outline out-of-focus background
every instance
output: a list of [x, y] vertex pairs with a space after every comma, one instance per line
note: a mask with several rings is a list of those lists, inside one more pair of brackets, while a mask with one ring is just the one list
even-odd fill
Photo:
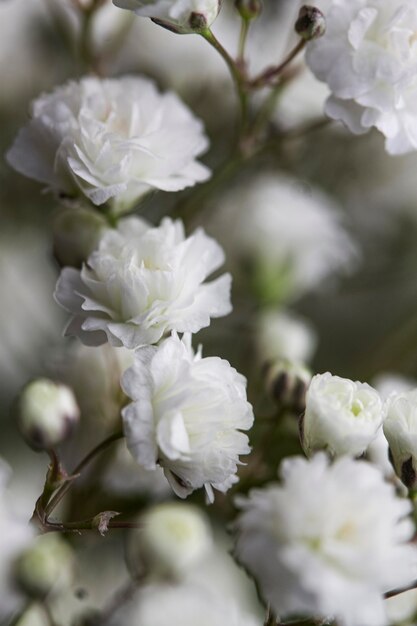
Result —
[[[198, 335], [206, 354], [222, 355], [249, 377], [249, 394], [259, 390], [263, 362], [279, 355], [308, 362], [315, 373], [324, 371], [370, 382], [386, 372], [417, 378], [417, 201], [416, 156], [390, 158], [384, 151], [381, 138], [373, 133], [359, 138], [352, 136], [336, 123], [305, 133], [296, 132], [320, 119], [327, 90], [310, 75], [299, 60], [300, 70], [280, 99], [272, 115], [271, 136], [277, 127], [289, 133], [285, 145], [254, 160], [217, 188], [210, 197], [193, 200], [205, 204], [203, 212], [187, 226], [202, 224], [225, 248], [228, 266], [234, 275], [233, 314]], [[13, 172], [2, 157], [0, 161], [0, 454], [13, 466], [12, 488], [16, 507], [28, 517], [43, 483], [47, 460], [26, 448], [18, 435], [15, 423], [15, 399], [21, 387], [34, 376], [46, 375], [59, 378], [74, 386], [86, 422], [63, 452], [70, 460], [81, 457], [98, 433], [110, 431], [119, 408], [118, 375], [123, 368], [121, 352], [117, 357], [104, 347], [93, 352], [61, 337], [66, 318], [51, 296], [60, 269], [54, 257], [54, 226], [58, 202], [40, 186]], [[193, 35], [177, 36], [146, 20], [134, 18], [130, 12], [118, 10], [108, 1], [100, 10], [93, 26], [94, 47], [104, 76], [141, 72], [154, 78], [162, 89], [175, 89], [205, 123], [212, 147], [204, 159], [214, 168], [223, 161], [230, 150], [237, 107], [224, 63], [202, 38]], [[29, 114], [30, 103], [37, 95], [85, 72], [77, 52], [80, 24], [71, 0], [1, 0], [0, 7], [0, 150], [3, 155]], [[265, 0], [264, 12], [250, 34], [249, 63], [254, 72], [282, 59], [291, 46], [293, 26], [301, 2], [294, 0]], [[124, 506], [151, 492], [154, 499], [166, 497], [163, 479], [136, 474], [123, 448], [119, 448], [117, 470], [108, 475], [100, 497], [119, 496]], [[236, 52], [239, 25], [231, 0], [227, 0], [212, 30], [229, 51]], [[141, 213], [155, 223], [181, 199], [192, 203], [194, 190], [177, 194], [154, 193], [140, 208]], [[86, 563], [92, 554], [106, 562], [106, 553], [94, 542], [84, 538]], [[105, 550], [122, 550], [116, 539]]]

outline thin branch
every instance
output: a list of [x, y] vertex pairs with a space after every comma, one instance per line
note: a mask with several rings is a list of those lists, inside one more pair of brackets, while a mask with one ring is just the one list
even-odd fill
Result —
[[301, 39], [284, 60], [277, 66], [273, 66], [263, 71], [260, 75], [249, 82], [249, 86], [253, 89], [258, 89], [270, 84], [272, 80], [279, 76], [287, 67], [298, 55], [304, 48], [306, 44], [306, 39]]

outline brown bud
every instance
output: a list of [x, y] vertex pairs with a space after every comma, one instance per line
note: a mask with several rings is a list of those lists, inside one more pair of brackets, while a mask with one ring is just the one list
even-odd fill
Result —
[[298, 18], [295, 25], [295, 30], [303, 40], [309, 41], [320, 38], [325, 34], [326, 28], [326, 20], [322, 12], [316, 7], [304, 5], [300, 10]]

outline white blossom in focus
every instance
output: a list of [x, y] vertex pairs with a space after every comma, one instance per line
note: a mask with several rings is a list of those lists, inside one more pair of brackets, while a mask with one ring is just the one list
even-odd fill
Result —
[[177, 586], [157, 585], [145, 587], [139, 597], [136, 610], [132, 611], [131, 618], [123, 622], [133, 626], [166, 626], [168, 618], [170, 626], [228, 626], [261, 626], [261, 622], [242, 610], [236, 602], [221, 593], [211, 593], [193, 584], [186, 584]]
[[211, 232], [217, 236], [236, 265], [244, 268], [249, 266], [253, 280], [253, 287], [264, 300], [275, 301], [293, 299], [327, 281], [332, 274], [350, 269], [355, 255], [355, 248], [343, 225], [343, 220], [339, 210], [325, 195], [293, 179], [271, 173], [262, 175], [243, 184], [223, 196], [217, 203], [217, 211], [210, 224]]
[[166, 577], [181, 578], [190, 570], [195, 567], [207, 557], [213, 545], [213, 538], [208, 518], [197, 506], [175, 502], [173, 503], [161, 503], [147, 510], [139, 519], [141, 528], [130, 533], [129, 542], [130, 559], [138, 562], [144, 567], [144, 571], [149, 575]]
[[327, 83], [332, 93], [326, 104], [325, 111], [331, 118], [343, 121], [353, 133], [360, 134], [366, 132], [372, 127], [376, 127], [386, 138], [386, 150], [392, 154], [403, 154], [417, 149], [417, 76], [415, 70], [417, 59], [417, 7], [414, 0], [335, 0], [327, 14], [327, 27], [325, 35], [321, 39], [309, 44], [307, 51], [307, 62], [316, 77]]
[[201, 31], [209, 28], [216, 18], [220, 10], [221, 4], [221, 0], [112, 0], [115, 6], [133, 11], [139, 16], [152, 18], [153, 21], [177, 33], [191, 33]]
[[231, 278], [228, 273], [208, 283], [203, 281], [224, 263], [224, 253], [218, 244], [199, 229], [186, 239], [182, 222], [164, 218], [159, 227], [153, 227], [141, 219], [132, 217], [120, 221], [117, 228], [104, 234], [97, 250], [92, 253], [80, 271], [73, 268], [64, 268], [58, 281], [55, 294], [56, 301], [73, 314], [65, 334], [78, 336], [87, 345], [99, 345], [108, 340], [112, 345], [133, 348], [143, 345], [157, 343], [164, 335], [172, 330], [194, 333], [209, 325], [211, 317], [220, 317], [231, 312], [230, 293]]
[[314, 376], [307, 391], [305, 413], [301, 426], [301, 435], [304, 451], [309, 455], [316, 450], [325, 449], [335, 456], [347, 454], [353, 456], [360, 456], [376, 437], [384, 419], [384, 410], [383, 403], [378, 393], [368, 384], [353, 381], [326, 373]]
[[315, 332], [311, 325], [305, 320], [294, 314], [286, 313], [277, 310], [267, 309], [260, 312], [257, 317], [255, 330], [258, 349], [259, 354], [262, 360], [272, 360], [284, 358], [293, 361], [302, 363], [310, 361], [313, 355], [317, 345], [317, 337]]
[[209, 178], [209, 170], [195, 159], [207, 149], [208, 143], [201, 123], [173, 92], [160, 94], [152, 81], [142, 77], [127, 76], [115, 79], [84, 78], [79, 82], [70, 82], [33, 101], [30, 121], [19, 133], [7, 155], [8, 163], [22, 174], [44, 183], [52, 190], [72, 196], [82, 193], [98, 206], [112, 199], [117, 211], [128, 209], [142, 196], [151, 190], [177, 191]]
[[330, 465], [326, 456], [322, 452], [309, 461], [299, 457], [284, 460], [281, 471], [282, 484], [251, 491], [248, 498], [241, 497], [237, 502], [242, 511], [236, 522], [237, 538], [235, 552], [238, 559], [254, 576], [265, 599], [280, 617], [295, 615], [333, 619], [343, 626], [383, 626], [388, 623], [384, 598], [384, 593], [411, 583], [416, 577], [417, 549], [410, 541], [414, 533], [414, 526], [410, 518], [405, 518], [411, 510], [411, 504], [405, 499], [396, 496], [394, 487], [385, 482], [380, 472], [370, 464], [344, 457]]
[[159, 464], [163, 469], [171, 487], [178, 496], [184, 498], [197, 488], [205, 487], [208, 499], [213, 502], [213, 488], [225, 492], [239, 480], [236, 475], [239, 456], [250, 453], [247, 435], [240, 431], [250, 429], [254, 420], [252, 409], [246, 398], [246, 380], [228, 362], [217, 357], [202, 358], [200, 351], [195, 355], [191, 346], [191, 336], [186, 334], [181, 341], [175, 334], [157, 347], [145, 347], [136, 351], [134, 365], [122, 376], [122, 387], [133, 402], [123, 410], [124, 430], [129, 450], [138, 463], [146, 469], [155, 469]]
[[27, 519], [21, 519], [15, 516], [12, 511], [10, 498], [7, 498], [6, 487], [6, 483], [9, 477], [9, 471], [4, 462], [0, 458], [0, 620], [5, 619], [23, 603], [13, 581], [13, 570], [15, 561], [20, 555], [22, 551], [30, 545], [33, 535], [33, 529], [28, 523]]
[[387, 399], [387, 415], [385, 420], [383, 429], [389, 445], [390, 457], [397, 475], [407, 487], [412, 488], [416, 486], [417, 482], [417, 389], [410, 391], [394, 393]]

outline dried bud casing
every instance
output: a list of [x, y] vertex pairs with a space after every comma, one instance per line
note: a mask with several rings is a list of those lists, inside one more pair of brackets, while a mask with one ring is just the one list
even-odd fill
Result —
[[285, 359], [282, 359], [268, 365], [266, 372], [266, 386], [269, 393], [273, 400], [281, 406], [298, 415], [302, 413], [305, 409], [305, 398], [307, 389], [312, 377], [310, 371], [303, 365], [291, 362]]
[[79, 420], [80, 414], [79, 408], [72, 390], [66, 386], [48, 379], [37, 379], [28, 384], [23, 390], [19, 399], [19, 412], [18, 423], [21, 434], [30, 447], [36, 450], [50, 450], [62, 442], [68, 437]]
[[322, 12], [317, 7], [305, 5], [300, 10], [298, 18], [295, 25], [295, 30], [302, 39], [309, 41], [317, 39], [323, 36], [326, 30], [326, 20]]
[[235, 6], [237, 10], [241, 16], [244, 20], [251, 20], [257, 18], [260, 14], [263, 8], [262, 0], [235, 0]]

